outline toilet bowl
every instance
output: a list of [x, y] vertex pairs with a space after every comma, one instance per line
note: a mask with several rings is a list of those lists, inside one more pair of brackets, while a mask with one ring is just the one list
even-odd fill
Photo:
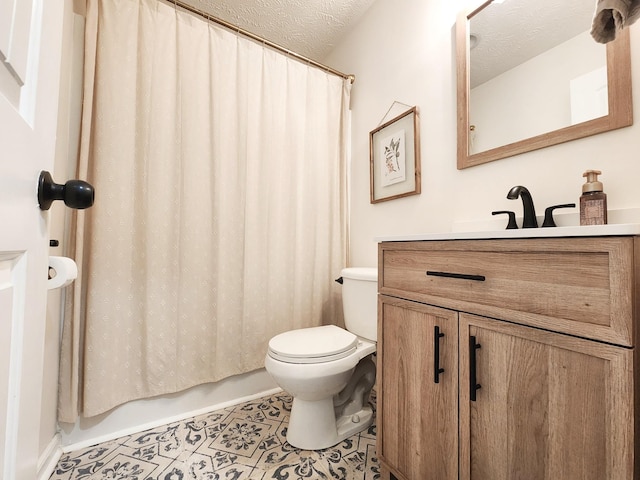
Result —
[[308, 450], [324, 449], [337, 444], [348, 437], [368, 428], [373, 423], [373, 412], [368, 403], [368, 398], [375, 381], [375, 364], [372, 359], [376, 346], [377, 302], [377, 268], [350, 268], [342, 270], [343, 288], [343, 305], [346, 329], [331, 325], [294, 330], [277, 335], [270, 340], [268, 352], [265, 358], [265, 368], [279, 386], [293, 397], [290, 419], [287, 429], [287, 441], [293, 446]]

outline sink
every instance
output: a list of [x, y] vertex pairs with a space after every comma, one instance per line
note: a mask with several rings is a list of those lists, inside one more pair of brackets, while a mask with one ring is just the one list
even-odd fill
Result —
[[485, 231], [457, 231], [453, 232], [380, 236], [374, 238], [375, 242], [398, 241], [446, 240], [469, 239], [498, 239], [521, 238], [546, 238], [569, 237], [600, 236], [613, 236], [640, 235], [640, 224], [634, 223], [627, 224], [617, 224], [586, 226], [571, 226], [559, 227]]

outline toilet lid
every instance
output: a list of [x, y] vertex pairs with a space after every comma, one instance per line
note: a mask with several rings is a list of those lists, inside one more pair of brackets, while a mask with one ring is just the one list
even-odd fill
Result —
[[317, 363], [326, 362], [343, 358], [356, 351], [358, 340], [357, 336], [339, 327], [332, 325], [300, 329], [286, 332], [273, 337], [269, 342], [269, 355], [278, 360], [290, 363]]

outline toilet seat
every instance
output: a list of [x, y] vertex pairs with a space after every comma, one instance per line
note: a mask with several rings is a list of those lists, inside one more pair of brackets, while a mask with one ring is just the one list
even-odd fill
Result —
[[268, 355], [275, 359], [287, 363], [309, 364], [329, 362], [347, 357], [356, 351], [358, 343], [358, 336], [334, 325], [327, 325], [289, 331], [275, 336], [269, 342]]

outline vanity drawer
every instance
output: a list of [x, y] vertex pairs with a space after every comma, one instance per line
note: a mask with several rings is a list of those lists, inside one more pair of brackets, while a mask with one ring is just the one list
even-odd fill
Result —
[[635, 260], [634, 253], [635, 237], [589, 237], [540, 239], [466, 240], [400, 242], [384, 242], [379, 245], [379, 264], [382, 268], [379, 280], [380, 293], [491, 317], [626, 346], [632, 346], [634, 333], [633, 318], [635, 295], [634, 281]]

